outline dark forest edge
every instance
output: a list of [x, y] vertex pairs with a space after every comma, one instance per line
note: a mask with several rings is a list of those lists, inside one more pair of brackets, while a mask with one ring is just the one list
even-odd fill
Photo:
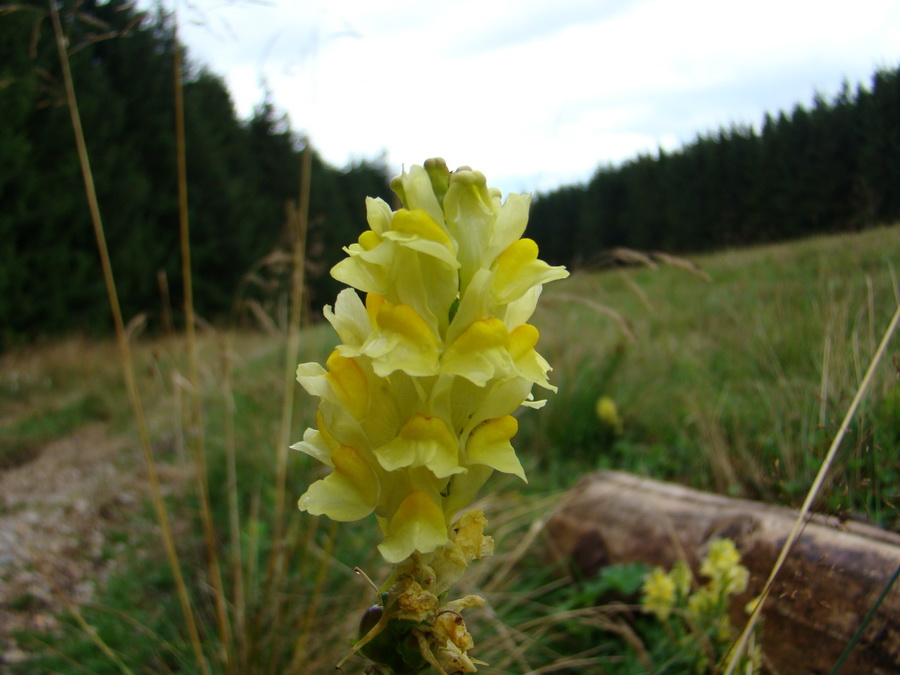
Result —
[[[576, 267], [590, 265], [615, 246], [674, 252], [710, 250], [862, 228], [900, 218], [900, 78], [896, 69], [876, 72], [869, 87], [845, 85], [833, 102], [817, 96], [811, 109], [797, 105], [790, 115], [767, 116], [760, 132], [741, 126], [703, 136], [676, 152], [640, 156], [622, 165], [601, 167], [588, 183], [536, 196], [528, 229], [548, 261]], [[44, 3], [31, 0], [0, 9], [0, 309], [0, 348], [59, 333], [106, 334], [112, 326], [62, 88], [60, 68]], [[72, 2], [59, 3], [69, 38], [71, 65], [119, 293], [126, 318], [147, 314], [152, 329], [163, 329], [164, 306], [181, 306], [175, 146], [173, 67], [176, 41], [171, 15], [141, 13], [124, 0]], [[222, 78], [187, 60], [184, 77], [194, 302], [199, 314], [209, 322], [278, 326], [288, 285], [286, 210], [299, 194], [300, 153], [307, 143], [267, 99], [260, 103], [249, 120], [239, 120]], [[313, 315], [340, 290], [328, 271], [365, 226], [365, 196], [389, 197], [387, 166], [379, 159], [336, 169], [314, 158], [307, 257], [307, 300]]]
[[834, 100], [815, 95], [811, 109], [798, 104], [791, 113], [767, 114], [759, 132], [751, 126], [735, 126], [702, 136], [676, 151], [642, 155], [619, 166], [600, 167], [586, 185], [565, 187], [538, 197], [531, 212], [530, 233], [541, 245], [542, 256], [552, 263], [588, 267], [603, 261], [603, 252], [616, 247], [670, 252], [697, 252], [788, 240], [819, 234], [854, 231], [900, 220], [900, 77], [900, 68], [877, 70], [869, 87], [845, 82]]

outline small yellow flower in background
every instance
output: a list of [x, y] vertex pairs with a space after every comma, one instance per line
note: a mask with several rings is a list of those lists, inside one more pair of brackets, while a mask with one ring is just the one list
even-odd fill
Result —
[[[326, 477], [313, 483], [299, 499], [299, 509], [341, 521], [359, 520], [374, 513], [383, 535], [379, 553], [394, 567], [381, 616], [354, 649], [363, 649], [393, 620], [415, 621], [412, 631], [422, 659], [442, 672], [475, 672], [474, 662], [467, 654], [472, 641], [458, 612], [481, 601], [474, 596], [444, 603], [442, 596], [472, 560], [492, 552], [492, 540], [483, 534], [484, 518], [480, 511], [465, 511], [494, 470], [527, 479], [511, 442], [519, 426], [513, 414], [520, 406], [541, 407], [532, 397], [533, 385], [555, 392], [547, 377], [551, 367], [536, 350], [539, 331], [529, 323], [544, 284], [567, 277], [567, 270], [540, 261], [536, 243], [524, 237], [531, 197], [513, 194], [504, 200], [479, 171], [463, 168], [451, 173], [442, 159], [434, 159], [409, 169], [391, 183], [402, 204], [395, 212], [381, 199], [367, 199], [368, 229], [344, 250], [349, 256], [332, 268], [332, 276], [349, 286], [324, 313], [342, 341], [324, 365], [305, 363], [297, 368], [298, 382], [319, 400], [316, 428], [305, 431], [302, 441], [293, 446], [333, 469]], [[394, 668], [394, 651], [377, 643], [363, 651]]]
[[709, 550], [700, 567], [700, 574], [710, 578], [712, 587], [724, 595], [738, 594], [746, 590], [749, 579], [748, 570], [740, 564], [740, 555], [735, 546], [734, 542], [728, 539], [716, 539], [710, 545]]
[[[733, 541], [726, 539], [711, 540], [706, 556], [701, 560], [700, 575], [709, 579], [707, 583], [691, 592], [692, 581], [690, 569], [684, 561], [678, 561], [667, 574], [660, 566], [652, 570], [645, 578], [641, 603], [643, 610], [654, 615], [661, 621], [666, 621], [672, 617], [680, 617], [680, 621], [669, 623], [679, 637], [677, 647], [682, 655], [689, 652], [694, 655], [697, 672], [718, 671], [737, 633], [729, 618], [729, 597], [746, 591], [750, 575], [747, 568], [740, 564], [740, 555]], [[739, 672], [754, 673], [761, 670], [761, 654], [757, 645], [741, 658]], [[715, 650], [716, 659], [710, 660], [709, 647]]]
[[622, 434], [624, 427], [623, 422], [613, 399], [608, 396], [601, 396], [596, 403], [596, 414], [599, 420], [610, 430], [617, 435]]
[[659, 620], [667, 620], [675, 605], [677, 584], [675, 580], [660, 567], [655, 567], [647, 576], [642, 589], [643, 595], [642, 603], [644, 610], [656, 615]]
[[693, 578], [688, 564], [683, 560], [677, 560], [669, 574], [675, 584], [677, 594], [680, 599], [686, 598], [690, 594]]

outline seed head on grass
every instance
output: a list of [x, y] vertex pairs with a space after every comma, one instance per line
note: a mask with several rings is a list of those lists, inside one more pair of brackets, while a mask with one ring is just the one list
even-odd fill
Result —
[[477, 595], [447, 601], [448, 591], [473, 560], [492, 553], [493, 541], [483, 533], [486, 522], [480, 510], [466, 510], [495, 469], [527, 480], [511, 442], [519, 427], [513, 413], [521, 406], [541, 407], [531, 394], [533, 384], [555, 392], [548, 380], [549, 364], [536, 350], [539, 331], [528, 323], [544, 283], [567, 277], [569, 272], [539, 260], [537, 244], [523, 237], [531, 198], [513, 194], [502, 201], [500, 191], [488, 187], [484, 175], [465, 167], [451, 173], [442, 159], [434, 159], [409, 169], [391, 183], [403, 206], [394, 212], [382, 199], [367, 200], [368, 229], [345, 250], [349, 256], [332, 268], [332, 275], [349, 286], [324, 313], [342, 341], [324, 364], [304, 363], [297, 368], [300, 385], [320, 400], [316, 424], [295, 447], [334, 469], [324, 479], [314, 482], [300, 498], [299, 509], [339, 521], [357, 521], [374, 513], [384, 538], [377, 548], [386, 562], [395, 566], [383, 589], [381, 609], [372, 613], [355, 648], [394, 672], [417, 672], [431, 665], [441, 672], [474, 672], [476, 661], [467, 654], [474, 644], [459, 611], [484, 603]]

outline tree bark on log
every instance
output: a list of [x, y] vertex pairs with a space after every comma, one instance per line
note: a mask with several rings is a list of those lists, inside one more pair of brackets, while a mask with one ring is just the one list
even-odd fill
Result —
[[[711, 539], [728, 537], [734, 541], [750, 574], [749, 589], [732, 603], [731, 618], [737, 627], [746, 624], [745, 604], [759, 594], [796, 519], [796, 511], [757, 502], [728, 498], [618, 472], [601, 472], [584, 477], [568, 494], [548, 523], [548, 535], [560, 554], [571, 559], [584, 575], [592, 576], [603, 566], [637, 561], [669, 569], [679, 558], [687, 559], [695, 573]], [[900, 535], [859, 523], [814, 515], [810, 518], [777, 577], [763, 612], [761, 640], [766, 668], [775, 673], [828, 673], [900, 564]], [[840, 672], [844, 673], [900, 673], [900, 589], [895, 585], [888, 593]]]

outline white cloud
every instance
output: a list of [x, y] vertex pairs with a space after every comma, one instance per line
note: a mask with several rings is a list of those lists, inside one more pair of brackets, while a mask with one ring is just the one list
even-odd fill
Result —
[[661, 146], [670, 148], [729, 123], [759, 124], [763, 114], [809, 102], [816, 88], [834, 94], [842, 78], [867, 79], [876, 68], [900, 64], [900, 3], [884, 0], [858, 0], [854, 3], [760, 0], [752, 4], [702, 0], [621, 2], [613, 0], [458, 0], [453, 3], [426, 3], [419, 0], [342, 0], [274, 1], [268, 4], [225, 4], [196, 0], [205, 26], [183, 25], [182, 36], [194, 56], [225, 77], [241, 115], [247, 116], [263, 96], [265, 81], [276, 104], [288, 111], [296, 129], [307, 133], [326, 159], [336, 165], [384, 151], [395, 169], [440, 153], [452, 165], [465, 163], [480, 169], [503, 191], [537, 190], [588, 178], [597, 166]]

